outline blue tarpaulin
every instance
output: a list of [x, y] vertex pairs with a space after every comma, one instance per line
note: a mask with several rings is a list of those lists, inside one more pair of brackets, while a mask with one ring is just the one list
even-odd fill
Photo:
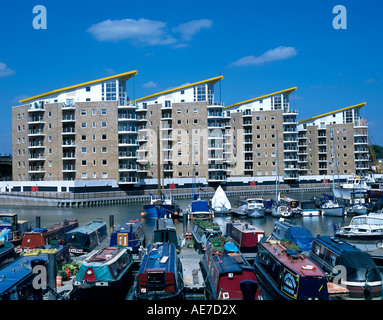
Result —
[[191, 203], [192, 207], [192, 212], [209, 212], [209, 207], [208, 202], [203, 200], [198, 200], [200, 201], [194, 201]]
[[226, 242], [224, 246], [224, 249], [228, 252], [239, 252], [239, 250], [237, 246], [232, 242]]
[[312, 247], [313, 238], [314, 238], [310, 230], [309, 229], [297, 226], [293, 226], [289, 228], [288, 229], [286, 233], [286, 238], [294, 243], [300, 247], [302, 251], [310, 251]]

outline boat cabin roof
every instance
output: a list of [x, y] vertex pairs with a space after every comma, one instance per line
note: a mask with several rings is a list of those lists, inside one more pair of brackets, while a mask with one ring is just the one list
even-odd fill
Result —
[[264, 233], [264, 230], [258, 227], [248, 223], [240, 221], [241, 222], [234, 222], [233, 221], [232, 226], [239, 230], [243, 233], [255, 233], [253, 232], [260, 233]]
[[210, 212], [209, 206], [207, 201], [203, 200], [195, 200], [191, 202], [191, 208], [193, 212]]
[[237, 253], [231, 253], [224, 251], [222, 255], [217, 255], [212, 253], [212, 248], [210, 244], [209, 247], [205, 254], [209, 254], [213, 257], [213, 261], [217, 268], [217, 271], [221, 274], [241, 272], [245, 269], [244, 268], [252, 269], [252, 268], [247, 261], [241, 254]]
[[[279, 241], [271, 240], [259, 243], [262, 246], [277, 260], [298, 274], [303, 277], [308, 276], [320, 276], [325, 277], [325, 275], [321, 268], [316, 265], [312, 260], [308, 258], [304, 255], [293, 250], [290, 250], [282, 245], [281, 245]], [[315, 267], [309, 270], [305, 267], [311, 266]]]
[[100, 250], [89, 258], [87, 261], [88, 263], [91, 262], [106, 263], [110, 261], [123, 251], [127, 250], [126, 249], [115, 247], [107, 247]]
[[147, 248], [147, 252], [142, 260], [140, 268], [139, 273], [144, 273], [152, 271], [153, 272], [170, 272], [175, 273], [175, 265], [174, 260], [176, 256], [176, 246], [172, 243], [159, 242], [155, 242], [150, 244]]
[[155, 231], [160, 230], [175, 230], [175, 226], [173, 220], [168, 218], [161, 218], [157, 220], [157, 226]]
[[131, 220], [119, 226], [114, 232], [115, 233], [116, 233], [135, 232], [138, 228], [142, 226], [142, 222], [137, 219], [135, 220]]
[[341, 253], [352, 252], [359, 252], [361, 251], [347, 242], [343, 241], [340, 239], [336, 237], [328, 236], [318, 236], [313, 240], [331, 249], [335, 252], [341, 254]]
[[383, 214], [381, 213], [371, 213], [367, 215], [361, 215], [353, 217], [350, 223], [350, 225], [360, 225], [364, 224], [377, 225], [383, 225]]
[[93, 221], [74, 229], [68, 232], [68, 234], [79, 233], [89, 234], [93, 232], [98, 229], [104, 225], [106, 225], [106, 223], [102, 221]]

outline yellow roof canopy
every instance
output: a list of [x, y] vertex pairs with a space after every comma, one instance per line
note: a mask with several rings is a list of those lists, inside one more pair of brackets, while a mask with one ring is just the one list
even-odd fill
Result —
[[119, 78], [122, 79], [127, 80], [136, 75], [138, 71], [134, 70], [134, 71], [127, 72], [115, 75], [102, 78], [91, 81], [86, 82], [75, 85], [70, 86], [59, 89], [54, 90], [41, 94], [24, 99], [23, 99], [18, 102], [22, 103], [25, 103], [41, 98], [54, 94], [82, 87], [91, 85], [97, 83], [110, 80]]
[[188, 88], [198, 85], [206, 83], [209, 83], [214, 84], [223, 79], [223, 76], [220, 76], [216, 77], [201, 81], [189, 84], [188, 84], [160, 92], [146, 96], [135, 100], [137, 102], [149, 99], [162, 95], [177, 91], [179, 91]]
[[367, 104], [364, 102], [362, 103], [351, 106], [336, 110], [330, 112], [315, 116], [312, 117], [307, 119], [298, 121], [298, 123], [302, 123], [310, 121], [326, 116], [347, 110], [356, 108], [359, 109]]
[[287, 89], [272, 93], [254, 98], [244, 101], [233, 104], [225, 107], [224, 109], [227, 109], [237, 107], [241, 105], [246, 104], [259, 100], [263, 99], [276, 95], [285, 93], [289, 94], [293, 92], [297, 89], [297, 87], [294, 87]]

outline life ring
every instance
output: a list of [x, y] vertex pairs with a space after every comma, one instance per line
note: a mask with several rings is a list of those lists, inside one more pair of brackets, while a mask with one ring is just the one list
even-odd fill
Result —
[[311, 265], [303, 265], [301, 268], [304, 270], [314, 270], [317, 268], [315, 266]]

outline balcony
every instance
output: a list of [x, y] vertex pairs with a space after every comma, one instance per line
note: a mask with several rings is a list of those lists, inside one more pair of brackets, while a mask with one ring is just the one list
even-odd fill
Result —
[[45, 123], [44, 118], [43, 116], [33, 116], [28, 118], [28, 124], [40, 124]]
[[42, 129], [36, 129], [34, 130], [29, 130], [28, 132], [28, 136], [45, 136], [44, 130]]
[[62, 171], [63, 172], [76, 172], [76, 166], [74, 165], [64, 165]]
[[128, 146], [139, 146], [139, 144], [137, 140], [135, 139], [119, 139], [118, 142], [119, 145]]
[[76, 120], [75, 121], [75, 116], [73, 115], [64, 115], [62, 118], [62, 122], [75, 122]]
[[120, 164], [119, 167], [119, 171], [135, 171], [139, 168], [138, 167], [137, 165], [125, 164]]
[[118, 155], [120, 159], [121, 158], [129, 158], [133, 159], [138, 157], [137, 156], [136, 152], [130, 151], [119, 151]]
[[225, 181], [226, 177], [225, 175], [209, 175], [208, 177], [208, 181], [212, 182]]
[[73, 152], [64, 152], [62, 156], [62, 159], [67, 160], [75, 160], [76, 158], [76, 154]]
[[46, 172], [44, 166], [29, 166], [29, 168], [28, 172], [31, 173], [44, 173]]

